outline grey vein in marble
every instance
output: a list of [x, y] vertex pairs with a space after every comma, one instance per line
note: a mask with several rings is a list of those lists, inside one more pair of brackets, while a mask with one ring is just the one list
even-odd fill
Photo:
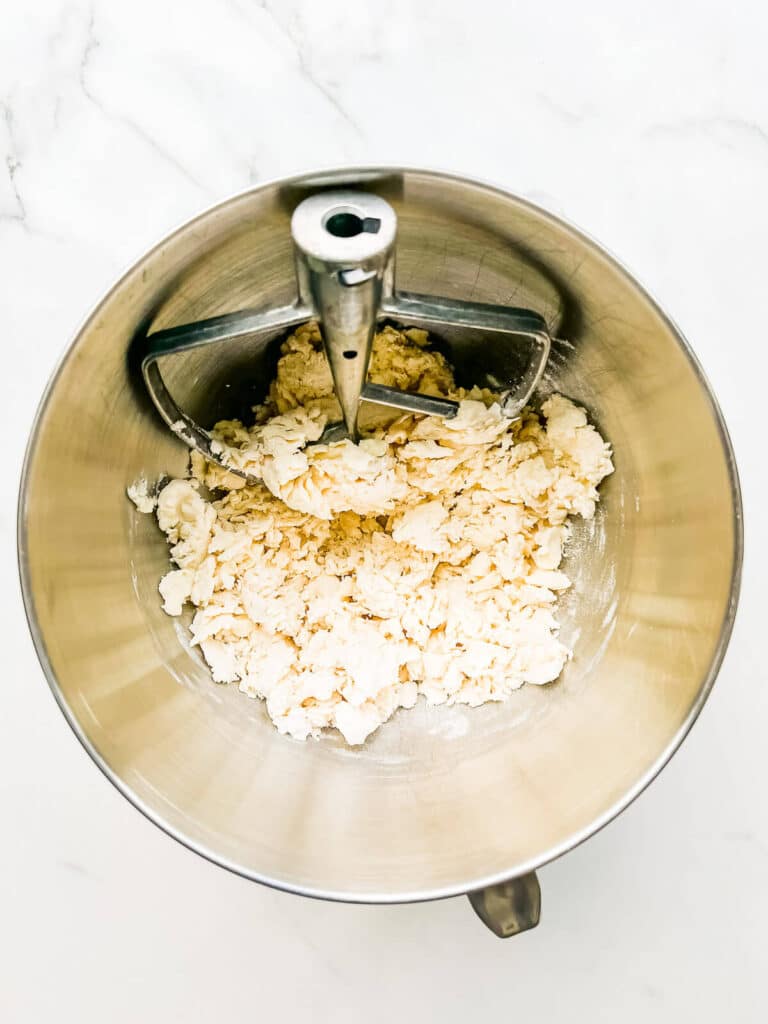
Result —
[[94, 26], [95, 16], [92, 9], [89, 14], [85, 44], [79, 64], [78, 79], [83, 95], [107, 118], [120, 123], [145, 144], [155, 153], [179, 172], [185, 179], [205, 193], [208, 191], [201, 181], [197, 178], [170, 152], [157, 141], [151, 134], [129, 115], [124, 112], [111, 109], [105, 102], [96, 95], [90, 82], [92, 57], [100, 46], [100, 40], [95, 36]]
[[13, 110], [9, 102], [0, 100], [0, 108], [5, 126], [8, 142], [8, 150], [5, 156], [5, 162], [12, 193], [15, 198], [17, 211], [7, 213], [0, 211], [0, 220], [15, 221], [27, 228], [27, 213], [25, 204], [19, 188], [17, 177], [18, 172], [22, 166], [16, 136]]
[[258, 6], [267, 13], [278, 28], [291, 45], [296, 55], [299, 71], [308, 84], [320, 93], [346, 123], [362, 138], [364, 134], [360, 126], [342, 105], [328, 86], [313, 72], [305, 37], [293, 27], [290, 17], [285, 23], [276, 13], [270, 0], [259, 0]]

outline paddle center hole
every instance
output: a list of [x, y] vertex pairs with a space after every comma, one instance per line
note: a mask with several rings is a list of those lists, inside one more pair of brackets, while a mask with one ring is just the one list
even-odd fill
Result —
[[329, 217], [325, 225], [326, 229], [331, 235], [341, 238], [347, 238], [354, 237], [362, 233], [364, 229], [363, 220], [355, 214], [350, 212], [340, 212], [334, 214]]
[[362, 218], [350, 211], [339, 211], [328, 216], [323, 225], [328, 233], [337, 238], [352, 238], [364, 233], [377, 234], [382, 223], [378, 218], [370, 217]]

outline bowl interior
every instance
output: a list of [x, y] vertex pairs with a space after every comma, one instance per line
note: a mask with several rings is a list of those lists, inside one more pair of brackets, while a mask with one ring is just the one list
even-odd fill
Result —
[[[587, 835], [623, 806], [672, 750], [705, 697], [727, 640], [738, 568], [739, 510], [731, 453], [712, 396], [678, 334], [638, 285], [593, 243], [544, 212], [488, 187], [435, 173], [374, 171], [268, 184], [208, 211], [155, 248], [118, 283], [82, 328], [49, 389], [31, 443], [21, 496], [21, 559], [25, 597], [35, 638], [58, 698], [81, 739], [122, 790], [159, 824], [193, 847], [239, 872], [298, 891], [354, 899], [412, 899], [463, 891], [540, 864]], [[405, 290], [534, 308], [545, 317], [556, 340], [544, 385], [579, 401], [614, 448], [616, 473], [605, 482], [597, 518], [577, 525], [565, 567], [576, 583], [559, 606], [562, 635], [576, 652], [558, 684], [524, 688], [503, 705], [401, 711], [361, 749], [349, 750], [334, 736], [304, 744], [277, 735], [261, 703], [212, 682], [182, 623], [166, 617], [156, 587], [168, 563], [167, 547], [152, 518], [137, 513], [124, 491], [138, 476], [183, 475], [188, 452], [161, 424], [136, 373], [131, 344], [138, 330], [290, 301], [294, 288], [289, 219], [296, 202], [316, 187], [360, 186], [360, 180], [393, 203], [398, 215], [397, 282]], [[169, 388], [184, 407], [207, 424], [260, 398], [276, 353], [274, 336], [249, 337], [228, 350], [198, 350], [163, 366]]]

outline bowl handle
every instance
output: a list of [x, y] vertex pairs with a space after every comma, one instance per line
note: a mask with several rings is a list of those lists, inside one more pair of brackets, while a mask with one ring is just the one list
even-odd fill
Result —
[[480, 919], [497, 937], [506, 938], [536, 927], [540, 920], [541, 897], [539, 882], [535, 873], [531, 872], [517, 878], [473, 892], [468, 894], [469, 901]]

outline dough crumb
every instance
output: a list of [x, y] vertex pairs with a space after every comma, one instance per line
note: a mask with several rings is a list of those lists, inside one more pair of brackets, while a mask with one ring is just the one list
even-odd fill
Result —
[[[316, 323], [301, 326], [285, 341], [266, 403], [255, 409], [254, 426], [224, 420], [213, 429], [216, 440], [233, 464], [263, 481], [256, 486], [193, 453], [190, 480], [173, 480], [161, 493], [156, 510], [176, 567], [159, 584], [166, 612], [177, 616], [188, 601], [196, 609], [190, 630], [218, 683], [234, 682], [246, 695], [263, 700], [278, 731], [302, 740], [336, 727], [351, 746], [361, 744], [399, 708], [412, 708], [420, 694], [431, 704], [478, 704], [503, 700], [525, 683], [541, 685], [557, 679], [570, 653], [558, 638], [555, 602], [571, 581], [559, 570], [571, 516], [593, 517], [601, 481], [613, 470], [610, 448], [577, 405], [557, 394], [513, 422], [505, 417], [492, 391], [458, 388], [446, 359], [430, 347], [427, 332], [386, 327], [376, 335], [369, 375], [374, 382], [459, 400], [459, 415], [449, 420], [364, 407], [361, 443], [312, 444], [340, 414]], [[153, 500], [145, 490], [128, 491], [142, 512]], [[199, 484], [215, 492], [212, 501], [200, 495]]]
[[128, 487], [126, 493], [129, 498], [140, 512], [144, 514], [150, 514], [154, 512], [158, 502], [156, 485], [150, 485], [145, 477], [141, 476]]

